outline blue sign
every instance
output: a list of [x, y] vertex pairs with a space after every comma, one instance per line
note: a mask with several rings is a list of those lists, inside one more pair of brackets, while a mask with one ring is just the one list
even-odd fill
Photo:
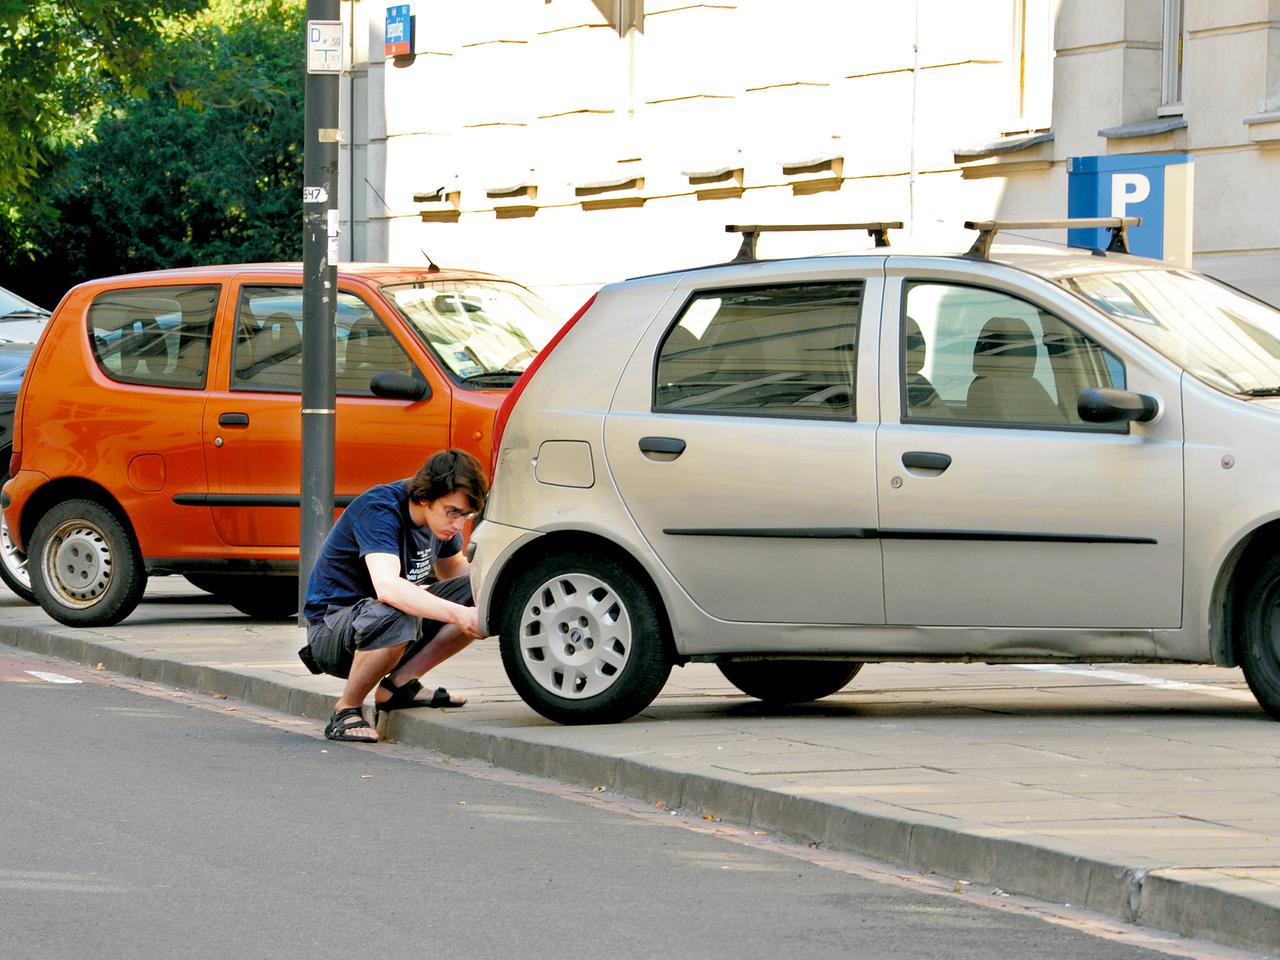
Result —
[[402, 4], [386, 7], [384, 56], [400, 56], [413, 54], [413, 40], [411, 4]]
[[[1069, 158], [1068, 163], [1068, 217], [1104, 217], [1137, 216], [1142, 219], [1141, 226], [1128, 230], [1129, 248], [1133, 254], [1190, 265], [1191, 235], [1192, 162], [1188, 155], [1152, 155], [1133, 154]], [[1068, 231], [1068, 243], [1073, 246], [1105, 249], [1110, 238], [1106, 229], [1075, 229]]]

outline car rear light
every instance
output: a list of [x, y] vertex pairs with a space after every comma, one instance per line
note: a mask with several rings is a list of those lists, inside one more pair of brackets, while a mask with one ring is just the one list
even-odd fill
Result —
[[12, 452], [9, 464], [9, 477], [16, 476], [20, 470], [21, 466], [22, 455], [20, 451]]
[[492, 443], [489, 467], [489, 476], [492, 481], [501, 445], [502, 436], [514, 406], [525, 387], [537, 370], [566, 334], [591, 307], [597, 295], [593, 294], [537, 355], [511, 388], [496, 414], [492, 437]]

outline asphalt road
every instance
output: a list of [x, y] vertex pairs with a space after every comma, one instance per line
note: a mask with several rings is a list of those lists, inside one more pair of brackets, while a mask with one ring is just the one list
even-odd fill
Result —
[[923, 877], [901, 877], [868, 861], [794, 846], [725, 825], [701, 822], [621, 798], [464, 763], [392, 743], [362, 748], [323, 741], [319, 723], [160, 688], [0, 647], [0, 797], [0, 953], [12, 960], [83, 958], [290, 958], [442, 956], [474, 958], [811, 957], [975, 958], [1085, 957], [1103, 960], [1168, 956], [1238, 957], [1244, 954], [1190, 941], [1163, 943], [1149, 932]]

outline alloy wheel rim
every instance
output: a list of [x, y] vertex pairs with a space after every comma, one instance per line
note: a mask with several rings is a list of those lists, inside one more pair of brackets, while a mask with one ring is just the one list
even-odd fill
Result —
[[0, 562], [13, 579], [27, 589], [30, 589], [30, 579], [27, 556], [17, 549], [10, 536], [8, 526], [3, 517], [3, 513], [0, 513]]
[[626, 605], [613, 587], [596, 577], [582, 573], [569, 573], [549, 579], [534, 592], [521, 614], [519, 640], [522, 659], [533, 680], [546, 690], [564, 699], [583, 700], [598, 695], [609, 689], [621, 675], [631, 655], [633, 633]]
[[67, 520], [53, 531], [44, 550], [43, 565], [46, 580], [60, 602], [71, 607], [89, 607], [99, 600], [111, 586], [112, 572], [111, 551], [102, 532], [81, 518]]

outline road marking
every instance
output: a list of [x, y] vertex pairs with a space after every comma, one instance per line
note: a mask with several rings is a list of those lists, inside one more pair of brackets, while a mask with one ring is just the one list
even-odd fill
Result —
[[26, 673], [48, 683], [63, 684], [79, 684], [84, 681], [56, 673], [41, 671], [27, 670]]
[[1215, 685], [1171, 680], [1139, 674], [1107, 669], [1096, 669], [1085, 666], [1068, 666], [1052, 664], [1018, 664], [1018, 668], [1036, 671], [1078, 675], [1094, 679], [1180, 691], [1188, 691], [1221, 698], [1252, 703], [1257, 702], [1251, 692]]

